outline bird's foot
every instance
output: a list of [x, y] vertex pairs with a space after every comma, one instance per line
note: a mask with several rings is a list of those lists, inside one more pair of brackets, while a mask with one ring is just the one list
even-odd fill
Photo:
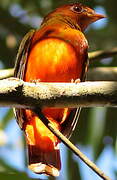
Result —
[[34, 84], [39, 83], [40, 83], [41, 80], [40, 79], [36, 79], [34, 80], [30, 80], [31, 83], [36, 83]]
[[76, 83], [76, 84], [81, 82], [79, 78], [75, 80], [73, 79], [71, 79], [71, 83]]

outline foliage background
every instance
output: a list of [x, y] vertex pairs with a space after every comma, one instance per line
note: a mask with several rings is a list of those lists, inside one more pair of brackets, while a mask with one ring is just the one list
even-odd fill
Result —
[[[73, 135], [71, 139], [73, 143], [80, 147], [81, 151], [85, 153], [88, 157], [97, 163], [113, 180], [117, 180], [117, 122], [116, 115], [117, 117], [117, 112], [116, 108], [95, 108], [84, 108], [82, 111], [79, 122]], [[11, 0], [0, 0], [0, 68], [12, 68], [14, 65], [16, 55], [19, 44], [22, 38], [30, 29], [39, 27], [39, 25], [44, 15], [60, 5], [70, 2], [76, 2], [78, 1], [58, 0]], [[11, 109], [7, 108], [1, 108], [0, 111], [0, 179], [8, 180], [13, 179], [18, 180], [22, 178], [24, 180], [40, 178], [43, 179], [55, 179], [50, 177], [40, 176], [35, 175], [28, 170], [27, 171], [26, 158], [26, 153], [25, 142], [20, 130], [15, 121], [13, 113]], [[110, 49], [117, 45], [117, 12], [116, 14], [117, 0], [91, 0], [89, 1], [83, 0], [79, 1], [94, 8], [97, 12], [101, 13], [106, 14], [108, 18], [100, 21], [90, 26], [86, 32], [86, 35], [89, 42], [89, 51], [95, 50], [106, 49]], [[72, 152], [67, 149], [64, 145], [60, 145], [62, 146], [62, 157], [63, 165], [59, 180], [71, 180], [75, 179], [84, 180], [88, 179], [93, 180], [93, 179], [97, 180], [101, 179], [87, 167], [79, 160], [75, 156]], [[112, 67], [117, 65], [117, 55], [113, 58], [109, 58], [98, 61], [93, 62], [90, 66], [90, 68], [99, 67], [105, 67], [112, 66]]]

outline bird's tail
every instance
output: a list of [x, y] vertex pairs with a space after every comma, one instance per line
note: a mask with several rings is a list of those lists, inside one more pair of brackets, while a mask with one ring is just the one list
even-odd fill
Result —
[[45, 152], [38, 147], [30, 145], [28, 145], [29, 163], [29, 169], [38, 174], [43, 174], [43, 173], [47, 175], [55, 176], [59, 176], [59, 171], [61, 168], [60, 153], [59, 148], [58, 146], [60, 145], [56, 145], [55, 149], [52, 150], [54, 151], [46, 152]]

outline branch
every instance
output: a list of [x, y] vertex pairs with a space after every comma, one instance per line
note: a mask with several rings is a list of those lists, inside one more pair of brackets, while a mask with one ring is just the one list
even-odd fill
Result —
[[102, 50], [91, 52], [88, 54], [90, 60], [95, 60], [104, 58], [113, 57], [111, 56], [117, 55], [117, 47], [115, 47], [110, 50]]
[[0, 106], [7, 106], [21, 108], [28, 108], [32, 109], [35, 107], [68, 107], [75, 108], [80, 106], [82, 107], [103, 106], [109, 107], [112, 106], [117, 106], [117, 83], [115, 82], [104, 82], [106, 81], [100, 82], [85, 82], [76, 84], [74, 83], [37, 83], [39, 84], [24, 82], [21, 80], [14, 78], [8, 78], [10, 79], [0, 80]]
[[12, 77], [14, 73], [14, 68], [10, 68], [12, 69], [6, 69], [0, 70], [0, 80], [7, 78]]
[[87, 74], [87, 79], [93, 81], [100, 81], [98, 80], [103, 81], [117, 81], [117, 67], [99, 67], [95, 68], [90, 68]]

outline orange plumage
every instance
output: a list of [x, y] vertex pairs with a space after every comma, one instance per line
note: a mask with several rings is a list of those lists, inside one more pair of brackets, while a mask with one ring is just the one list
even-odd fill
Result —
[[[24, 38], [21, 44], [18, 55], [15, 70], [15, 76], [20, 78], [28, 82], [36, 81], [45, 82], [71, 82], [72, 78], [73, 80], [80, 79], [80, 82], [84, 80], [88, 62], [87, 57], [87, 52], [88, 44], [83, 32], [88, 25], [93, 22], [99, 19], [104, 17], [104, 16], [97, 14], [91, 9], [78, 3], [66, 5], [58, 8], [54, 11], [46, 16], [39, 30], [29, 32]], [[58, 176], [61, 165], [60, 159], [59, 146], [58, 146], [60, 142], [57, 137], [52, 134], [42, 122], [31, 110], [27, 110], [17, 109], [16, 114], [18, 122], [25, 133], [27, 141], [28, 146], [29, 160], [29, 168], [35, 172], [40, 174], [43, 173], [54, 176]], [[66, 107], [67, 108], [43, 108], [42, 111], [45, 116], [66, 136], [69, 137], [71, 133], [74, 128], [77, 121], [77, 117], [79, 110], [75, 109], [71, 109]]]

